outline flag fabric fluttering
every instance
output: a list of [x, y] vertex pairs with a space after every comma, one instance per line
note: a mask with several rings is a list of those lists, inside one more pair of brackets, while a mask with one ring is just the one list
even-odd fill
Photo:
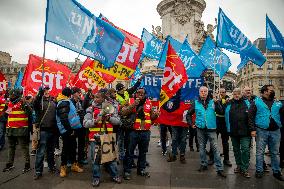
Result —
[[107, 22], [111, 24], [118, 29], [125, 35], [125, 39], [122, 47], [116, 59], [116, 61], [113, 67], [107, 69], [101, 64], [95, 64], [95, 70], [104, 73], [108, 74], [122, 80], [128, 80], [132, 75], [135, 71], [138, 64], [143, 51], [144, 45], [143, 41], [138, 37], [116, 26], [105, 17], [104, 17], [101, 13], [100, 18]]
[[75, 0], [48, 0], [46, 12], [45, 40], [56, 44], [81, 54], [93, 58], [101, 63], [108, 68], [113, 65], [124, 41], [125, 37], [121, 32], [110, 24], [95, 16], [88, 10]]
[[232, 52], [236, 53], [241, 54], [258, 66], [262, 66], [266, 60], [266, 59], [258, 48], [254, 45], [251, 42], [233, 23], [225, 14], [220, 7], [219, 11], [218, 20], [218, 24], [216, 40], [217, 46], [221, 48], [224, 48]]
[[143, 29], [141, 38], [144, 43], [143, 55], [150, 58], [157, 60], [159, 60], [161, 56], [163, 49], [164, 42], [157, 38], [157, 37], [150, 33], [144, 28]]
[[163, 69], [165, 68], [166, 58], [167, 60], [168, 45], [170, 41], [171, 45], [175, 51], [175, 52], [179, 52], [180, 48], [182, 47], [182, 43], [181, 43], [170, 36], [167, 36], [166, 41], [164, 45], [163, 49], [158, 65], [159, 68]]
[[229, 69], [230, 65], [231, 67], [231, 62], [228, 56], [224, 53], [217, 47], [215, 45], [211, 38], [208, 36], [205, 41], [201, 49], [199, 54], [199, 58], [201, 59], [206, 67], [211, 69], [217, 73], [222, 80], [223, 77]]
[[281, 51], [282, 55], [282, 59], [283, 59], [282, 63], [284, 64], [284, 40], [283, 36], [276, 26], [274, 24], [266, 14], [266, 48], [269, 50], [277, 50]]
[[178, 54], [184, 65], [187, 73], [188, 77], [194, 78], [198, 77], [199, 78], [202, 73], [206, 68], [203, 64], [201, 59], [198, 56], [191, 48], [189, 43], [187, 39], [186, 38], [184, 42], [182, 45]]
[[22, 85], [24, 89], [24, 94], [25, 96], [30, 95], [34, 96], [38, 91], [39, 87], [43, 85], [49, 87], [50, 89], [50, 93], [53, 97], [54, 96], [58, 95], [67, 84], [69, 76], [71, 73], [71, 71], [67, 66], [48, 59], [44, 59], [44, 69], [43, 66], [43, 58], [31, 54], [30, 56], [29, 54], [29, 60], [25, 70], [21, 86]]
[[20, 70], [18, 73], [17, 79], [14, 86], [14, 89], [22, 89], [23, 88], [21, 84], [22, 84], [23, 76], [23, 74]]
[[179, 89], [187, 82], [188, 78], [183, 62], [181, 60], [174, 49], [171, 45], [170, 41], [168, 44], [167, 52], [167, 56], [164, 70], [162, 83], [160, 95], [160, 101], [159, 105], [160, 107], [165, 103], [173, 96], [174, 96]]

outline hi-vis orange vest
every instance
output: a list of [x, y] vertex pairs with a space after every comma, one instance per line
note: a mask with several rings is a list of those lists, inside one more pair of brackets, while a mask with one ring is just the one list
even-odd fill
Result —
[[[144, 108], [145, 120], [142, 120], [136, 117], [136, 120], [135, 120], [133, 129], [136, 130], [150, 130], [151, 124], [151, 119], [150, 114], [152, 109], [152, 105], [150, 100], [147, 99], [144, 105]], [[135, 98], [131, 98], [130, 100], [130, 104], [133, 104], [135, 100], [133, 99]], [[134, 111], [136, 114], [136, 109]]]
[[22, 108], [21, 109], [22, 102], [19, 102], [15, 104], [12, 104], [10, 101], [8, 104], [7, 114], [8, 112], [8, 119], [7, 123], [6, 128], [21, 128], [28, 127], [28, 116]]
[[[94, 137], [96, 134], [108, 133], [112, 133], [113, 132], [113, 128], [112, 124], [111, 124], [107, 121], [106, 121], [104, 126], [103, 127], [102, 121], [98, 121], [100, 122], [96, 123], [94, 128], [89, 128], [89, 141], [93, 141], [95, 140]], [[93, 116], [94, 119], [96, 119], [100, 113], [100, 109], [96, 107], [95, 107], [93, 111], [94, 111]]]
[[2, 112], [5, 107], [6, 103], [6, 101], [4, 97], [2, 97], [4, 96], [0, 97], [0, 112]]

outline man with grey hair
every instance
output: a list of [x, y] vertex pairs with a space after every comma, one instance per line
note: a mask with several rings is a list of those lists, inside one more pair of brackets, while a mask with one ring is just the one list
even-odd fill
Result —
[[[216, 113], [222, 114], [223, 112], [222, 106], [215, 96], [213, 100], [208, 97], [208, 87], [202, 86], [199, 90], [199, 98], [193, 102], [191, 107], [186, 115], [186, 119], [188, 124], [193, 127], [197, 127], [197, 133], [198, 139], [200, 146], [200, 155], [201, 165], [199, 170], [200, 172], [208, 170], [208, 162], [206, 156], [206, 146], [208, 139], [214, 154], [214, 160], [217, 170], [218, 175], [225, 178], [226, 176], [223, 171], [223, 165], [221, 161], [220, 154], [218, 148], [217, 142], [216, 125]], [[192, 121], [192, 116], [195, 112], [196, 116], [195, 125]]]
[[252, 89], [250, 87], [246, 86], [243, 88], [242, 94], [243, 92], [243, 97], [251, 102], [256, 98], [256, 96], [252, 94]]
[[242, 97], [242, 93], [240, 88], [235, 88], [233, 91], [233, 99], [228, 102], [225, 111], [225, 117], [227, 129], [227, 132], [230, 134], [233, 147], [233, 150], [237, 166], [234, 170], [234, 173], [241, 173], [245, 178], [250, 178], [250, 173], [249, 175], [248, 171], [250, 160], [250, 143], [251, 139], [250, 134], [250, 129], [248, 123], [248, 111], [250, 104], [250, 102]]

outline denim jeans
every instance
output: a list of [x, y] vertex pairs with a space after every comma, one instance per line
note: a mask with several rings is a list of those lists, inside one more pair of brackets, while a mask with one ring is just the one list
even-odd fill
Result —
[[124, 166], [124, 171], [128, 173], [130, 173], [131, 172], [132, 164], [134, 156], [134, 152], [137, 145], [138, 145], [139, 154], [137, 164], [137, 171], [141, 171], [145, 170], [146, 166], [146, 154], [148, 151], [149, 144], [150, 138], [150, 131], [131, 131], [129, 135], [129, 141], [128, 152], [129, 156], [127, 158], [127, 163], [125, 168]]
[[160, 127], [160, 138], [162, 150], [164, 152], [168, 151], [167, 150], [166, 141], [167, 143], [167, 132], [169, 131], [172, 136], [172, 129], [171, 129], [172, 127], [168, 125], [161, 124]]
[[45, 131], [40, 131], [40, 140], [38, 145], [38, 149], [36, 155], [35, 166], [35, 170], [37, 174], [42, 174], [43, 170], [43, 163], [45, 155], [45, 151], [47, 155], [47, 157], [48, 166], [51, 170], [54, 167], [55, 163], [54, 157], [55, 145], [55, 134], [51, 132]]
[[4, 147], [5, 143], [5, 134], [6, 127], [5, 123], [7, 122], [0, 122], [0, 150]]
[[263, 169], [264, 153], [266, 145], [268, 145], [268, 149], [271, 155], [271, 165], [273, 172], [274, 173], [278, 173], [276, 172], [281, 171], [280, 166], [280, 162], [278, 152], [279, 152], [280, 140], [281, 135], [280, 130], [281, 129], [278, 129], [274, 131], [268, 131], [263, 129], [257, 128], [256, 129], [256, 171], [259, 172], [263, 172]]
[[250, 161], [250, 145], [251, 137], [245, 137], [231, 136], [231, 140], [232, 142], [235, 159], [237, 165], [241, 170], [241, 171], [245, 172], [248, 170]]
[[[91, 159], [93, 162], [93, 178], [99, 178], [101, 177], [100, 164], [100, 160], [99, 162], [100, 157], [96, 156], [95, 158], [95, 150], [97, 143], [95, 141], [91, 141], [93, 142], [90, 142], [91, 150]], [[118, 175], [118, 173], [117, 164], [115, 160], [110, 162], [104, 163], [104, 164], [108, 170], [112, 178], [117, 177]]]
[[219, 171], [223, 170], [223, 166], [221, 160], [220, 154], [218, 149], [217, 140], [217, 135], [215, 131], [210, 131], [203, 129], [201, 129], [197, 128], [197, 135], [200, 147], [200, 160], [201, 160], [200, 164], [203, 166], [208, 166], [208, 164], [206, 154], [206, 145], [208, 140], [209, 140], [211, 149], [212, 149], [214, 157], [214, 161], [217, 171]]
[[116, 135], [117, 137], [117, 142], [119, 154], [119, 160], [123, 160], [123, 159], [125, 155], [125, 148], [124, 146], [125, 130], [124, 130], [120, 128], [119, 128]]
[[172, 126], [172, 152], [173, 156], [176, 156], [177, 154], [177, 150], [179, 147], [180, 154], [183, 155], [185, 154], [186, 146], [186, 136], [188, 129], [188, 127], [174, 126]]
[[197, 137], [197, 132], [196, 128], [189, 127], [189, 147], [193, 148], [193, 141], [195, 137], [195, 140], [196, 148], [199, 149], [199, 145]]

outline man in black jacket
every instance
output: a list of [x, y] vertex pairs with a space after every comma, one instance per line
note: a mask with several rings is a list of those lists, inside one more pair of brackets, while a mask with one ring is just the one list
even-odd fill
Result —
[[62, 137], [63, 143], [61, 158], [60, 178], [61, 177], [66, 177], [67, 175], [67, 160], [69, 160], [72, 165], [71, 167], [71, 171], [80, 173], [83, 172], [83, 169], [79, 167], [77, 162], [76, 159], [76, 143], [75, 128], [81, 128], [82, 126], [80, 122], [80, 119], [76, 111], [76, 109], [70, 99], [72, 92], [71, 88], [66, 87], [62, 90], [62, 94], [59, 94], [57, 98], [58, 104], [57, 103], [56, 113], [57, 125], [59, 130]]
[[256, 98], [250, 107], [249, 112], [249, 123], [251, 130], [251, 136], [256, 138], [256, 171], [255, 175], [258, 179], [263, 177], [263, 167], [264, 151], [267, 144], [268, 148], [271, 155], [271, 165], [273, 172], [274, 177], [279, 180], [284, 181], [284, 178], [281, 173], [279, 157], [278, 157], [280, 141], [281, 134], [279, 129], [282, 127], [280, 119], [280, 115], [283, 115], [284, 109], [283, 104], [279, 101], [275, 100], [275, 93], [273, 85], [264, 85], [261, 89], [261, 98]]
[[43, 162], [46, 151], [47, 155], [47, 160], [49, 171], [53, 172], [56, 171], [54, 158], [55, 142], [55, 138], [58, 132], [56, 121], [56, 104], [52, 99], [49, 93], [49, 86], [44, 88], [40, 88], [38, 94], [35, 98], [34, 103], [34, 109], [36, 116], [35, 126], [40, 129], [40, 138], [36, 155], [35, 168], [35, 174], [34, 178], [35, 180], [39, 179], [42, 175], [43, 169]]
[[235, 159], [237, 166], [234, 170], [235, 173], [241, 173], [245, 178], [250, 178], [250, 173], [249, 175], [248, 171], [250, 160], [250, 143], [251, 139], [250, 134], [250, 129], [248, 123], [248, 117], [249, 101], [243, 98], [241, 94], [241, 90], [237, 87], [233, 92], [233, 99], [228, 103], [226, 108], [225, 115], [227, 130], [231, 137]]

